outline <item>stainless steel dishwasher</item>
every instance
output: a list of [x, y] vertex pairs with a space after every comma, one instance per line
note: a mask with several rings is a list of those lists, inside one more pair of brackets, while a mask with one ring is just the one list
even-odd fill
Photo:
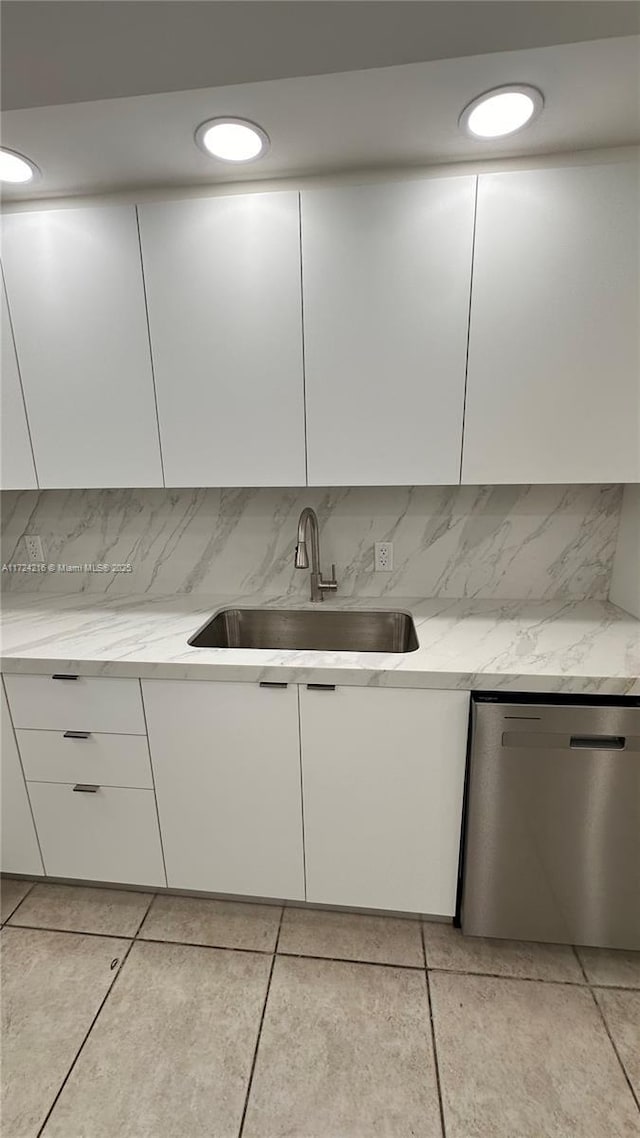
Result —
[[464, 934], [640, 950], [640, 700], [635, 698], [574, 698], [479, 695], [473, 699], [459, 919]]

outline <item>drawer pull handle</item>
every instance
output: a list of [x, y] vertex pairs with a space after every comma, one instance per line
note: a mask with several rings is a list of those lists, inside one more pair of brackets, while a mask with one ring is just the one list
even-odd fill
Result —
[[87, 732], [77, 731], [66, 731], [63, 736], [64, 738], [73, 739], [88, 739], [91, 733]]
[[336, 685], [334, 684], [310, 683], [306, 685], [308, 690], [327, 691], [335, 691]]
[[76, 784], [73, 788], [73, 792], [78, 792], [94, 794], [97, 793], [100, 788], [100, 785], [86, 784]]
[[56, 680], [71, 681], [75, 681], [79, 679], [78, 675], [66, 674], [53, 674], [52, 679]]
[[287, 682], [265, 681], [260, 681], [258, 685], [262, 688], [273, 688], [280, 689], [287, 688], [288, 686]]
[[572, 749], [607, 750], [621, 750], [625, 749], [626, 738], [622, 736], [581, 736], [573, 735], [570, 739], [570, 746]]

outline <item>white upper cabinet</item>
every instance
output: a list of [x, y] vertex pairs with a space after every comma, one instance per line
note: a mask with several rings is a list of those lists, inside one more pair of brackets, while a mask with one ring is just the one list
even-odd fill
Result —
[[149, 204], [140, 207], [141, 237], [166, 486], [248, 486], [305, 485], [305, 465], [301, 298], [298, 193], [287, 192], [225, 196], [212, 199]]
[[460, 469], [474, 213], [475, 177], [461, 177], [302, 192], [302, 230], [308, 465], [309, 485], [458, 484]]
[[2, 282], [1, 313], [1, 348], [0, 425], [1, 429], [0, 446], [0, 489], [29, 489], [37, 487], [37, 483], [20, 379], [4, 286]]
[[463, 471], [464, 483], [515, 483], [632, 482], [640, 479], [639, 221], [640, 187], [636, 164], [635, 163], [483, 175], [479, 180], [471, 319]]
[[39, 482], [42, 488], [162, 486], [162, 476], [135, 207], [118, 206], [8, 214], [3, 218], [3, 256], [7, 290]]

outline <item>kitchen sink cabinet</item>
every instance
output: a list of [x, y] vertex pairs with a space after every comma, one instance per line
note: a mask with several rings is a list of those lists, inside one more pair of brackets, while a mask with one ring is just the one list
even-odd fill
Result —
[[[142, 682], [169, 887], [225, 893], [305, 900], [323, 904], [452, 915], [455, 905], [469, 702], [469, 693], [344, 687], [329, 690], [301, 687], [264, 688], [254, 684], [159, 680]], [[303, 865], [303, 813], [306, 886]], [[298, 690], [300, 702], [300, 738], [298, 730]], [[300, 782], [300, 742], [302, 763], [302, 797]]]
[[297, 687], [272, 687], [230, 682], [144, 680], [143, 693], [169, 887], [231, 894], [304, 900], [304, 881]]
[[469, 704], [469, 692], [346, 686], [147, 679], [88, 677], [65, 683], [47, 676], [14, 674], [4, 677], [12, 717], [3, 694], [3, 868], [8, 872], [161, 887], [191, 891], [449, 916], [455, 911]]
[[471, 311], [462, 482], [471, 484], [634, 482], [640, 481], [640, 340], [638, 334], [639, 291], [640, 187], [638, 163], [630, 163], [486, 174], [479, 177]]
[[8, 213], [3, 217], [3, 268], [40, 488], [101, 487], [150, 487], [163, 485], [135, 206], [111, 206]]
[[0, 867], [2, 872], [31, 875], [40, 875], [44, 872], [20, 760], [3, 685], [0, 680], [1, 776], [1, 856]]
[[32, 489], [37, 487], [37, 482], [20, 378], [4, 283], [1, 282], [1, 373], [2, 381], [0, 387], [0, 489]]
[[138, 209], [166, 486], [297, 486], [306, 484], [305, 463], [299, 200], [296, 192], [226, 195], [211, 199], [144, 204]]
[[308, 466], [309, 484], [313, 486], [458, 484], [460, 477], [466, 358], [476, 179], [472, 176], [301, 191]]
[[456, 891], [470, 695], [466, 692], [338, 687], [331, 691], [300, 687], [300, 700], [307, 898], [309, 902], [450, 916], [455, 913]]

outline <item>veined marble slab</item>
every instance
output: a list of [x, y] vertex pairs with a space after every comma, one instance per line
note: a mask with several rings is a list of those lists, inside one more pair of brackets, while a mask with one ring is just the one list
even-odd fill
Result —
[[[10, 593], [103, 594], [125, 598], [133, 594], [268, 594], [288, 597], [293, 604], [309, 595], [306, 575], [293, 567], [298, 518], [304, 505], [315, 507], [319, 519], [323, 568], [335, 561], [341, 596], [425, 597], [551, 600], [559, 598], [604, 600], [608, 595], [623, 491], [619, 485], [539, 486], [380, 487], [276, 489], [2, 491], [2, 563], [26, 562], [24, 533], [42, 536], [46, 560], [54, 565], [131, 564], [131, 573], [50, 572], [39, 575], [3, 572], [2, 587]], [[394, 571], [374, 572], [374, 542], [394, 542]]]
[[606, 601], [517, 601], [347, 597], [323, 604], [329, 609], [400, 609], [413, 613], [420, 648], [407, 654], [207, 649], [189, 647], [187, 640], [211, 614], [232, 605], [306, 608], [310, 604], [286, 597], [201, 595], [112, 597], [81, 595], [72, 596], [15, 595], [3, 598], [0, 667], [3, 672], [47, 674], [58, 670], [85, 675], [240, 681], [278, 680], [375, 686], [640, 695], [640, 622]]

